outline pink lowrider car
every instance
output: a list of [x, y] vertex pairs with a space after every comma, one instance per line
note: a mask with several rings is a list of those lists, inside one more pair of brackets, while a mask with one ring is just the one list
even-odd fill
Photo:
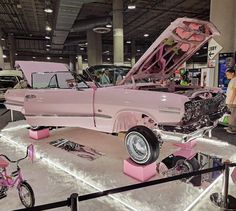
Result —
[[18, 90], [9, 90], [6, 94], [6, 105], [8, 109], [16, 110], [23, 113], [28, 123], [33, 126], [58, 126], [81, 127], [110, 133], [127, 132], [125, 138], [125, 145], [130, 156], [137, 164], [148, 164], [154, 162], [158, 158], [161, 140], [158, 130], [167, 130], [174, 131], [186, 134], [202, 133], [209, 129], [225, 112], [225, 96], [217, 89], [205, 88], [207, 89], [197, 89], [193, 87], [180, 87], [173, 85], [163, 86], [149, 80], [164, 80], [170, 77], [176, 69], [195, 53], [198, 49], [214, 36], [219, 35], [219, 33], [213, 24], [208, 22], [186, 18], [180, 18], [173, 22], [150, 47], [135, 65], [128, 74], [118, 86], [108, 87], [90, 86], [77, 75], [74, 80], [69, 71], [55, 71], [55, 69], [47, 72], [46, 67], [44, 73], [34, 70], [34, 66], [31, 67], [31, 74], [22, 68], [28, 81], [31, 85], [32, 89]]

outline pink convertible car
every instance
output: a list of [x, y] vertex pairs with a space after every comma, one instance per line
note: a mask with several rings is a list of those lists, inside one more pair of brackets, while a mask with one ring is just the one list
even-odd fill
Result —
[[46, 65], [43, 71], [36, 68], [39, 64], [35, 62], [31, 68], [31, 72], [24, 70], [24, 62], [19, 62], [31, 88], [19, 90], [9, 90], [6, 94], [6, 105], [8, 109], [16, 110], [23, 113], [28, 123], [33, 126], [57, 126], [80, 127], [111, 133], [126, 132], [125, 141], [125, 145], [130, 156], [137, 164], [148, 164], [156, 161], [159, 155], [161, 140], [160, 136], [157, 131], [166, 130], [187, 134], [203, 133], [216, 123], [225, 111], [225, 96], [217, 89], [208, 88], [204, 89], [191, 87], [182, 87], [171, 84], [165, 86], [155, 81], [168, 79], [178, 67], [191, 57], [195, 52], [211, 38], [219, 34], [214, 25], [208, 22], [186, 18], [180, 18], [173, 22], [150, 47], [120, 83], [118, 86], [108, 87], [100, 87], [95, 83], [86, 83], [83, 79], [78, 76], [72, 76], [70, 72], [60, 67], [52, 70]]

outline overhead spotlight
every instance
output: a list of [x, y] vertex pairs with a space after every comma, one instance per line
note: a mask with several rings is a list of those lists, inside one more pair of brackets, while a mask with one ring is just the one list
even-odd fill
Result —
[[126, 59], [129, 61], [132, 59], [128, 58]]
[[204, 46], [203, 49], [207, 49], [207, 46]]
[[19, 53], [15, 53], [16, 57], [18, 54]]
[[47, 44], [46, 47], [51, 47], [51, 45], [49, 44]]
[[7, 56], [5, 55], [1, 56], [4, 58], [7, 58]]
[[128, 9], [132, 10], [135, 9], [136, 9], [136, 5], [134, 4], [132, 0], [130, 0], [129, 4], [128, 5]]
[[34, 56], [31, 58], [36, 59], [36, 57]]
[[48, 7], [44, 9], [44, 12], [48, 13], [52, 13], [54, 11], [50, 8]]
[[112, 28], [112, 24], [109, 23], [107, 24], [106, 25], [107, 28]]
[[129, 40], [125, 42], [128, 44], [131, 44], [131, 41]]
[[45, 36], [45, 40], [46, 39], [50, 40], [51, 39], [50, 36]]
[[86, 57], [84, 60], [87, 61]]
[[140, 52], [142, 50], [138, 49], [137, 48], [137, 52]]
[[110, 61], [110, 58], [107, 58], [108, 61]]
[[85, 49], [81, 47], [80, 50], [84, 50]]
[[197, 52], [196, 55], [199, 55], [199, 52]]
[[150, 35], [148, 34], [144, 34], [144, 37], [148, 37]]
[[6, 39], [2, 37], [1, 40], [4, 41]]
[[48, 60], [50, 60], [52, 58], [48, 56], [48, 57], [45, 58]]
[[51, 49], [47, 48], [46, 47], [46, 51], [49, 51]]
[[51, 31], [53, 29], [48, 25], [46, 25], [46, 29], [45, 27], [46, 31]]
[[48, 13], [52, 13], [53, 11], [51, 6], [51, 2], [49, 0], [45, 0], [45, 5], [44, 12]]
[[59, 57], [60, 60], [64, 58], [63, 57]]

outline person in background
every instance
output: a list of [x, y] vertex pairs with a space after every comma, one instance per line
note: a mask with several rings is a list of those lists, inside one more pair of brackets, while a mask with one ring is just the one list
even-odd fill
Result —
[[227, 70], [226, 71], [226, 76], [229, 81], [230, 79], [230, 82], [229, 82], [226, 94], [226, 103], [228, 107], [229, 108], [231, 113], [229, 117], [229, 125], [227, 129], [226, 127], [226, 131], [229, 133], [236, 134], [236, 74], [234, 69], [229, 69]]
[[103, 84], [110, 84], [110, 82], [111, 84], [110, 79], [107, 72], [109, 71], [106, 70], [104, 71], [102, 71], [102, 75], [100, 77], [100, 83]]

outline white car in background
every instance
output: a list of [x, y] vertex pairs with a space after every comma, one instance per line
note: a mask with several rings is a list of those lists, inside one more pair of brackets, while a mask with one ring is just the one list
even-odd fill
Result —
[[[23, 80], [23, 76], [21, 71], [15, 70], [3, 70], [1, 71], [0, 72], [0, 101], [4, 101], [5, 99], [4, 94], [5, 96], [5, 92], [9, 89], [11, 89], [13, 88]], [[17, 88], [19, 88], [18, 85]]]

